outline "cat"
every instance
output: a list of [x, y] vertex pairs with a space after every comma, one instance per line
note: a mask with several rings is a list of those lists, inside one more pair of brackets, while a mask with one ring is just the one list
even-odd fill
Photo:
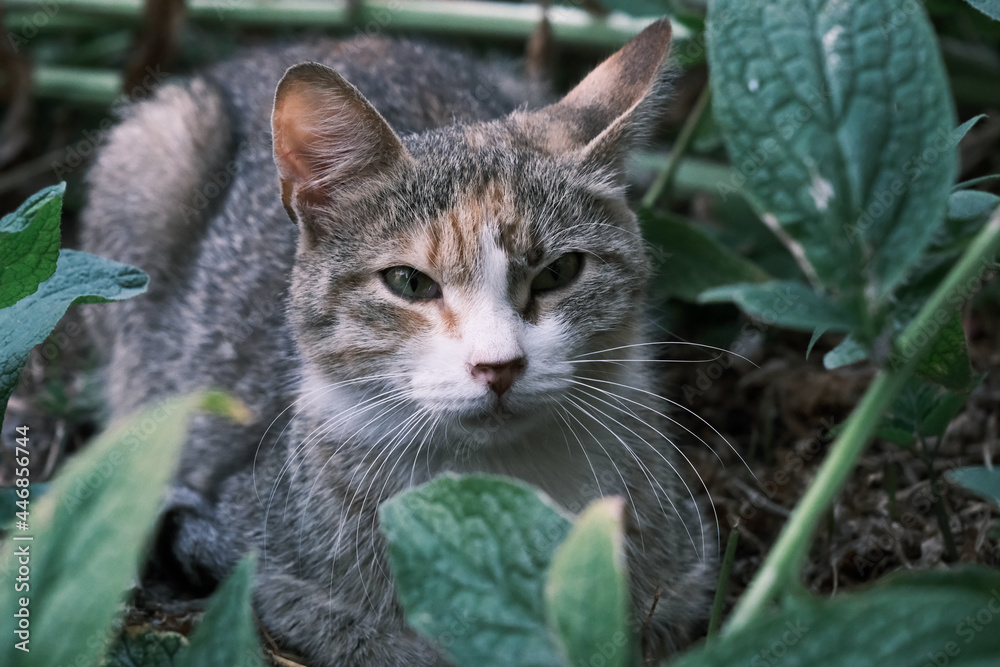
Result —
[[246, 403], [257, 419], [242, 426], [209, 415], [195, 418], [164, 517], [162, 540], [192, 582], [218, 582], [252, 548], [261, 554], [254, 598], [259, 619], [279, 643], [320, 666], [449, 665], [442, 647], [409, 629], [392, 590], [375, 512], [380, 501], [444, 471], [508, 475], [537, 486], [572, 513], [601, 495], [621, 494], [629, 510], [628, 554], [631, 592], [647, 660], [670, 654], [694, 637], [706, 614], [715, 556], [712, 531], [677, 471], [677, 452], [664, 431], [644, 329], [650, 268], [635, 216], [625, 200], [624, 158], [646, 133], [669, 93], [670, 23], [653, 23], [554, 104], [507, 66], [425, 43], [371, 37], [256, 50], [161, 89], [128, 110], [94, 162], [82, 224], [84, 249], [146, 269], [151, 287], [144, 297], [89, 312], [106, 358], [105, 383], [112, 419], [173, 393], [220, 386]]

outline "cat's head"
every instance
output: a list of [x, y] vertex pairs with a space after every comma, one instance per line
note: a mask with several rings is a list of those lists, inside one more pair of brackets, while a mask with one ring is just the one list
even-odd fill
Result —
[[[285, 208], [300, 227], [300, 244], [294, 273], [290, 317], [316, 406], [333, 421], [337, 410], [357, 410], [363, 424], [436, 422], [445, 432], [475, 432], [486, 446], [511, 440], [565, 399], [580, 377], [612, 377], [618, 366], [587, 361], [635, 356], [623, 347], [637, 342], [649, 269], [636, 219], [625, 202], [624, 156], [646, 129], [666, 95], [665, 63], [670, 41], [669, 21], [655, 23], [595, 70], [556, 105], [483, 124], [458, 125], [401, 139], [358, 91], [333, 70], [313, 63], [290, 68], [278, 87], [272, 120], [277, 164]], [[343, 406], [345, 392], [358, 407]]]

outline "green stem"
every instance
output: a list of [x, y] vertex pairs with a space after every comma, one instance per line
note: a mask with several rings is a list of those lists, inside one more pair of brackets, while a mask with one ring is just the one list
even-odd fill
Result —
[[685, 121], [671, 152], [669, 159], [665, 166], [644, 196], [641, 203], [641, 208], [652, 209], [665, 189], [669, 188], [672, 183], [682, 157], [688, 149], [693, 138], [697, 127], [706, 109], [711, 98], [711, 87], [706, 84], [699, 96], [691, 112]]
[[998, 210], [971, 243], [963, 255], [898, 339], [896, 351], [879, 372], [846, 423], [805, 495], [796, 507], [774, 546], [737, 606], [724, 631], [730, 633], [742, 628], [764, 608], [792, 580], [797, 577], [806, 556], [814, 529], [832, 502], [884, 413], [908, 381], [916, 364], [933, 343], [941, 328], [939, 322], [946, 321], [971, 294], [974, 285], [981, 284], [979, 274], [989, 265], [1000, 246], [1000, 210]]
[[[422, 31], [497, 38], [528, 39], [542, 19], [543, 11], [539, 5], [502, 2], [475, 2], [468, 0], [359, 0], [356, 13], [349, 11], [346, 3], [305, 0], [234, 2], [230, 0], [190, 0], [187, 8], [189, 19], [202, 23], [262, 26], [301, 26], [354, 29], [367, 33]], [[53, 4], [38, 0], [9, 0], [5, 3], [8, 10], [7, 28], [17, 33], [29, 26], [35, 31], [47, 28], [49, 24], [67, 26], [77, 16], [84, 21], [94, 16], [137, 23], [142, 18], [142, 0], [60, 0], [57, 13], [44, 11]], [[551, 7], [547, 15], [556, 41], [604, 49], [618, 48], [650, 24], [654, 17], [638, 18], [615, 11], [601, 18], [577, 7]], [[680, 23], [673, 23], [674, 39], [688, 39], [692, 33]], [[44, 14], [43, 22], [35, 18]]]
[[720, 627], [725, 600], [729, 585], [729, 580], [734, 562], [739, 533], [736, 526], [733, 526], [728, 538], [724, 557], [722, 561], [718, 583], [711, 612], [707, 637], [712, 638], [717, 634]]

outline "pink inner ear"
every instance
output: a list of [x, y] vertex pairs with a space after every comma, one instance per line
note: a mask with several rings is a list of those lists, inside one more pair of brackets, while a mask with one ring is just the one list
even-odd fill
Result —
[[293, 180], [302, 184], [311, 181], [317, 176], [318, 158], [322, 153], [322, 145], [327, 140], [314, 128], [314, 122], [317, 112], [315, 101], [307, 99], [312, 96], [308, 92], [294, 89], [287, 92], [280, 101], [273, 120], [275, 140], [275, 156], [281, 177]]

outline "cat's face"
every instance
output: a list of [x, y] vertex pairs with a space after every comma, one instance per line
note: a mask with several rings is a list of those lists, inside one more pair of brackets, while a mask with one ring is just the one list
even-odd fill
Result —
[[278, 86], [272, 120], [275, 156], [286, 210], [302, 229], [289, 314], [306, 368], [304, 406], [323, 418], [340, 439], [363, 434], [388, 444], [426, 430], [439, 434], [434, 442], [463, 442], [462, 433], [476, 434], [463, 443], [487, 447], [518, 439], [565, 400], [579, 378], [601, 374], [608, 382], [622, 366], [591, 361], [629, 357], [622, 347], [637, 342], [640, 308], [648, 269], [636, 220], [624, 201], [622, 168], [625, 153], [664, 95], [664, 65], [670, 41], [669, 22], [655, 23], [600, 66], [559, 103], [482, 125], [450, 127], [401, 140], [354, 87], [329, 68], [310, 63], [291, 68]]
[[[648, 268], [638, 228], [615, 175], [575, 156], [553, 156], [526, 147], [514, 122], [504, 122], [470, 128], [451, 128], [406, 141], [412, 161], [381, 189], [337, 212], [336, 232], [300, 249], [292, 313], [300, 349], [309, 362], [314, 387], [373, 377], [373, 381], [347, 385], [356, 399], [383, 393], [405, 399], [395, 416], [404, 418], [419, 410], [438, 422], [441, 430], [475, 445], [499, 444], [515, 438], [561, 403], [580, 377], [614, 377], [615, 365], [590, 363], [597, 359], [630, 356], [621, 348], [635, 342]], [[373, 418], [389, 401], [364, 413]]]

